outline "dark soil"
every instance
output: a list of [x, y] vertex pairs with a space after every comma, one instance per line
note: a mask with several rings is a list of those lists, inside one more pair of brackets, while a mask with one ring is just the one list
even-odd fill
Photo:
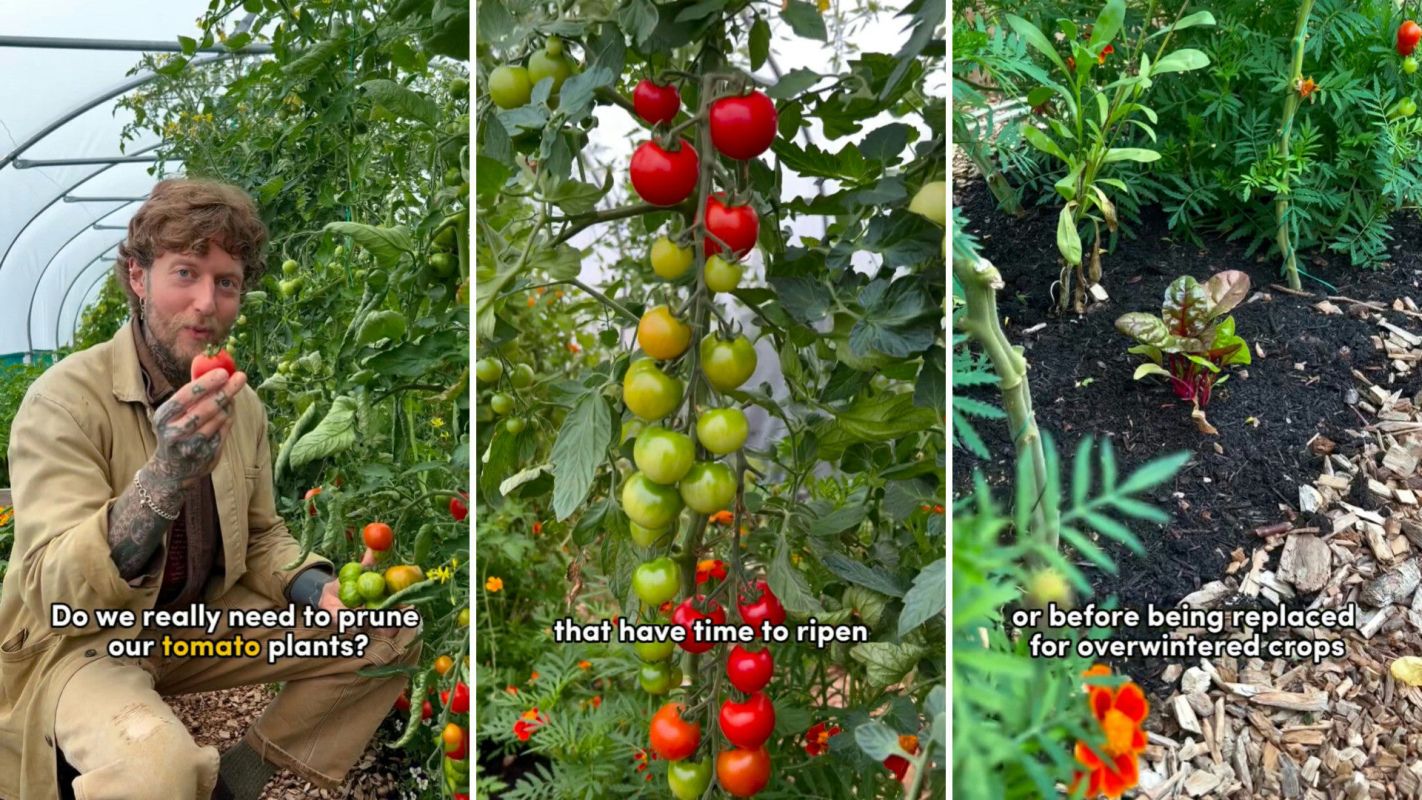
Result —
[[[1328, 437], [1347, 456], [1357, 445], [1344, 431], [1365, 424], [1358, 411], [1345, 404], [1345, 392], [1357, 385], [1352, 369], [1385, 383], [1385, 361], [1369, 339], [1381, 329], [1350, 314], [1328, 317], [1312, 307], [1328, 293], [1386, 305], [1405, 295], [1422, 303], [1422, 259], [1404, 243], [1422, 242], [1422, 224], [1415, 214], [1395, 221], [1393, 265], [1379, 272], [1350, 268], [1346, 259], [1310, 257], [1303, 267], [1338, 288], [1337, 293], [1304, 283], [1317, 296], [1305, 299], [1271, 289], [1269, 283], [1282, 283], [1276, 257], [1248, 258], [1241, 243], [1207, 239], [1205, 248], [1172, 238], [1161, 213], [1148, 209], [1132, 240], [1123, 236], [1103, 261], [1103, 285], [1112, 299], [1083, 315], [1052, 316], [1049, 286], [1057, 278], [1056, 209], [1038, 208], [1021, 221], [1000, 214], [979, 179], [954, 196], [986, 256], [1001, 272], [1007, 285], [997, 299], [1009, 339], [1025, 348], [1037, 421], [1067, 463], [1083, 435], [1111, 438], [1122, 474], [1160, 455], [1183, 450], [1195, 454], [1170, 485], [1161, 487], [1148, 499], [1173, 516], [1164, 529], [1126, 520], [1146, 547], [1143, 558], [1107, 539], [1100, 542], [1119, 566], [1119, 575], [1109, 575], [1076, 558], [1092, 582], [1098, 604], [1114, 594], [1122, 607], [1170, 606], [1205, 583], [1223, 578], [1233, 550], [1242, 547], [1247, 555], [1263, 542], [1251, 530], [1290, 519], [1297, 506], [1299, 480], [1311, 481], [1320, 471], [1319, 460], [1305, 446], [1316, 433]], [[1200, 435], [1191, 421], [1189, 410], [1160, 379], [1132, 380], [1139, 357], [1126, 353], [1132, 341], [1114, 329], [1115, 318], [1128, 311], [1159, 311], [1165, 287], [1178, 276], [1189, 273], [1201, 281], [1225, 269], [1241, 269], [1251, 276], [1253, 299], [1234, 310], [1238, 333], [1254, 348], [1253, 362], [1217, 388], [1206, 411], [1219, 436]], [[980, 468], [994, 486], [1002, 486], [1010, 473], [1012, 449], [1004, 424], [986, 420], [977, 427], [995, 458], [989, 463], [955, 449], [954, 495], [969, 490], [972, 471]], [[1160, 675], [1168, 660], [1113, 663], [1156, 696], [1163, 696]], [[1422, 385], [1415, 373], [1407, 383], [1387, 387], [1410, 398]], [[1415, 329], [1417, 321], [1389, 313], [1389, 322]], [[1367, 498], [1353, 498], [1354, 503], [1373, 508]], [[1023, 332], [1039, 323], [1046, 327], [1030, 334]], [[1346, 313], [1352, 306], [1335, 301]]]

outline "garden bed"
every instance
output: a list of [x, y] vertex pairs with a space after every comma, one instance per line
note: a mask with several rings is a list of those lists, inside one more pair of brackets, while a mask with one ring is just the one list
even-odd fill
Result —
[[[1084, 434], [1111, 439], [1124, 472], [1166, 452], [1192, 451], [1190, 463], [1150, 498], [1174, 517], [1166, 527], [1134, 526], [1147, 551], [1142, 557], [1110, 541], [1101, 543], [1119, 566], [1118, 576], [1087, 569], [1098, 602], [1114, 594], [1124, 607], [1167, 606], [1223, 576], [1236, 550], [1260, 543], [1253, 530], [1287, 520], [1299, 504], [1299, 483], [1312, 480], [1320, 470], [1307, 445], [1317, 434], [1337, 442], [1340, 455], [1349, 456], [1359, 445], [1344, 432], [1369, 423], [1351, 403], [1360, 385], [1355, 370], [1410, 399], [1422, 386], [1422, 372], [1394, 380], [1372, 339], [1381, 331], [1376, 321], [1361, 318], [1368, 309], [1342, 300], [1332, 301], [1343, 314], [1324, 314], [1315, 306], [1329, 294], [1389, 306], [1398, 298], [1422, 299], [1422, 260], [1404, 244], [1422, 240], [1418, 218], [1398, 219], [1391, 268], [1367, 273], [1348, 267], [1346, 258], [1309, 256], [1304, 268], [1334, 285], [1337, 292], [1306, 283], [1314, 297], [1297, 297], [1269, 287], [1278, 281], [1278, 259], [1247, 256], [1241, 243], [1207, 239], [1203, 248], [1171, 237], [1161, 214], [1148, 209], [1132, 240], [1122, 235], [1114, 252], [1105, 255], [1103, 285], [1112, 298], [1081, 317], [1050, 315], [1049, 287], [1057, 273], [1056, 208], [1038, 208], [1019, 221], [998, 212], [980, 180], [960, 181], [954, 196], [987, 258], [1000, 270], [1007, 286], [999, 293], [999, 309], [1009, 339], [1025, 348], [1037, 421], [1066, 459]], [[1252, 279], [1250, 298], [1234, 311], [1238, 332], [1251, 346], [1254, 361], [1217, 389], [1207, 411], [1219, 436], [1200, 435], [1191, 421], [1189, 410], [1158, 380], [1132, 381], [1138, 358], [1126, 352], [1132, 341], [1113, 329], [1115, 318], [1129, 311], [1158, 311], [1165, 286], [1184, 273], [1202, 280], [1226, 268], [1244, 270]], [[1001, 495], [1010, 475], [1012, 448], [1003, 424], [986, 420], [977, 427], [995, 458], [986, 463], [961, 450], [955, 450], [954, 495], [962, 494], [979, 468]], [[1116, 669], [1132, 676], [1153, 697], [1165, 697], [1164, 660], [1113, 663]], [[1368, 497], [1353, 500], [1367, 508]]]

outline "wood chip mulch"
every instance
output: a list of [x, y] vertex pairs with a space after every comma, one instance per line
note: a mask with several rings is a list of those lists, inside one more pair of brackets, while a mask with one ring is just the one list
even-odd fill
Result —
[[[1298, 505], [1279, 506], [1280, 523], [1255, 529], [1258, 547], [1236, 549], [1224, 576], [1180, 600], [1194, 608], [1271, 607], [1342, 609], [1357, 603], [1357, 629], [1289, 629], [1278, 634], [1293, 639], [1345, 639], [1348, 656], [1340, 660], [1200, 659], [1198, 665], [1171, 664], [1161, 677], [1177, 691], [1167, 698], [1151, 698], [1147, 749], [1140, 762], [1139, 798], [1286, 798], [1290, 800], [1422, 798], [1422, 689], [1395, 679], [1389, 669], [1399, 657], [1422, 655], [1422, 502], [1422, 391], [1409, 398], [1398, 387], [1415, 382], [1422, 363], [1422, 315], [1413, 299], [1403, 297], [1389, 306], [1334, 297], [1313, 306], [1325, 317], [1346, 313], [1378, 324], [1373, 346], [1387, 359], [1388, 368], [1368, 375], [1356, 370], [1357, 391], [1344, 399], [1358, 411], [1359, 424], [1341, 445], [1318, 435], [1307, 444], [1320, 472], [1311, 482], [1297, 486]], [[1225, 636], [1252, 637], [1253, 630], [1229, 630]], [[1178, 630], [1172, 636], [1209, 635], [1201, 630]]]

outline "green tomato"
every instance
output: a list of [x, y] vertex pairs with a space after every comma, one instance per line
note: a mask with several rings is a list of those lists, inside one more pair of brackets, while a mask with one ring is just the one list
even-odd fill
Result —
[[709, 758], [698, 761], [684, 760], [673, 762], [668, 766], [668, 781], [673, 796], [678, 800], [698, 800], [709, 787], [711, 779], [711, 763]]
[[676, 488], [657, 484], [638, 471], [632, 475], [624, 485], [621, 494], [623, 510], [631, 521], [646, 528], [655, 529], [668, 527], [677, 517], [683, 506], [683, 501]]
[[462, 78], [457, 78], [450, 82], [450, 88], [451, 96], [457, 99], [462, 99], [468, 96], [469, 86], [469, 80]]
[[704, 278], [707, 288], [716, 293], [731, 292], [739, 286], [743, 271], [742, 265], [734, 262], [729, 262], [717, 255], [712, 255], [706, 262], [704, 268]]
[[645, 548], [653, 547], [659, 543], [670, 543], [670, 527], [652, 528], [645, 527], [634, 522], [629, 522], [629, 534], [634, 543]]
[[549, 55], [555, 57], [561, 56], [564, 51], [563, 44], [559, 38], [555, 36], [547, 39], [545, 43], [545, 52]]
[[919, 214], [941, 226], [945, 225], [946, 216], [947, 187], [945, 181], [934, 181], [923, 185], [910, 202], [909, 208], [911, 212]]
[[662, 485], [673, 485], [683, 477], [693, 464], [695, 452], [693, 443], [688, 436], [659, 426], [652, 426], [645, 429], [637, 438], [634, 448], [634, 460], [637, 467], [651, 480]]
[[496, 68], [489, 76], [489, 94], [495, 105], [502, 109], [511, 109], [523, 106], [529, 102], [533, 83], [529, 70], [522, 66], [507, 65]]
[[510, 382], [515, 388], [522, 389], [529, 387], [533, 383], [536, 376], [532, 367], [525, 363], [520, 363], [514, 367], [513, 371], [510, 375]]
[[517, 435], [523, 432], [526, 427], [526, 421], [521, 417], [509, 417], [504, 424], [505, 429], [509, 434]]
[[680, 591], [680, 569], [676, 562], [664, 556], [641, 564], [634, 571], [632, 578], [633, 589], [646, 606], [654, 608], [676, 597]]
[[[663, 642], [653, 642], [647, 643], [637, 642], [632, 645], [640, 661], [651, 663], [665, 661], [671, 658], [676, 649], [676, 643], [668, 640]], [[657, 627], [669, 627], [664, 624]]]
[[338, 575], [338, 580], [342, 582], [355, 581], [364, 571], [364, 567], [358, 562], [354, 562], [345, 563], [340, 569]]
[[643, 359], [632, 363], [628, 369], [623, 381], [623, 399], [628, 408], [637, 416], [649, 421], [654, 421], [666, 417], [682, 403], [684, 386], [681, 380], [667, 375], [659, 369], [652, 359]]
[[1412, 57], [1406, 57], [1402, 64], [1402, 71], [1407, 74], [1414, 74], [1418, 68], [1418, 63], [1416, 59]]
[[281, 267], [282, 274], [287, 277], [291, 277], [297, 274], [299, 270], [299, 265], [297, 261], [289, 259], [284, 261]]
[[279, 294], [284, 298], [290, 298], [299, 291], [304, 282], [304, 277], [299, 275], [288, 280], [280, 280], [278, 283]]
[[359, 608], [365, 601], [359, 590], [357, 583], [354, 580], [349, 582], [343, 582], [339, 583], [338, 600], [347, 608]]
[[374, 571], [362, 573], [356, 581], [355, 585], [361, 597], [370, 602], [378, 601], [383, 598], [386, 588], [385, 580], [382, 574]]
[[728, 508], [736, 494], [736, 480], [730, 468], [718, 462], [699, 462], [692, 467], [678, 485], [681, 498], [689, 508], [701, 514], [712, 514]]
[[702, 370], [708, 382], [717, 390], [722, 392], [736, 389], [747, 381], [755, 371], [757, 364], [756, 351], [748, 338], [742, 335], [728, 341], [720, 339], [716, 333], [710, 333], [702, 340], [700, 352]]
[[514, 404], [513, 398], [507, 394], [497, 393], [490, 397], [489, 404], [494, 413], [500, 416], [504, 416], [508, 414], [513, 410]]
[[[558, 93], [565, 80], [573, 74], [573, 64], [563, 56], [560, 44], [556, 54], [547, 49], [535, 53], [529, 57], [527, 73], [531, 84], [535, 85], [545, 78], [552, 78], [553, 82], [550, 97], [555, 97]], [[556, 40], [550, 39], [550, 45]]]
[[502, 364], [496, 358], [484, 358], [476, 362], [475, 369], [477, 380], [481, 383], [494, 383], [502, 376], [503, 370]]
[[458, 272], [458, 264], [449, 253], [440, 252], [430, 255], [429, 260], [429, 266], [434, 275], [439, 278], [450, 278]]
[[650, 260], [653, 271], [658, 276], [667, 280], [673, 280], [680, 277], [688, 271], [693, 263], [694, 257], [691, 249], [678, 247], [667, 236], [661, 236], [653, 244], [650, 253]]
[[669, 661], [653, 663], [647, 663], [640, 666], [639, 673], [639, 683], [644, 691], [652, 695], [664, 695], [681, 685], [683, 677], [681, 669]]
[[748, 422], [743, 412], [738, 407], [714, 409], [703, 414], [697, 420], [696, 429], [698, 441], [707, 450], [717, 455], [728, 454], [742, 447], [748, 436]]
[[1398, 112], [1401, 116], [1408, 117], [1413, 116], [1417, 111], [1417, 104], [1410, 98], [1403, 98], [1398, 105]]
[[407, 328], [407, 320], [402, 313], [392, 310], [382, 310], [372, 312], [367, 316], [357, 336], [357, 343], [362, 344], [371, 344], [386, 338], [393, 340], [399, 339], [405, 332]]

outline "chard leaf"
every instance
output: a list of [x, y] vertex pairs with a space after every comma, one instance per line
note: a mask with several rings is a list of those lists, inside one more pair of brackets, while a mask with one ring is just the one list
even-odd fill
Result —
[[1167, 290], [1162, 310], [1162, 317], [1170, 333], [1183, 338], [1199, 338], [1212, 318], [1208, 314], [1210, 307], [1210, 297], [1204, 288], [1192, 276], [1183, 276], [1172, 283]]
[[1210, 278], [1204, 288], [1209, 299], [1210, 307], [1207, 314], [1211, 320], [1229, 312], [1245, 299], [1250, 289], [1250, 280], [1247, 274], [1238, 270], [1228, 270], [1219, 273]]

